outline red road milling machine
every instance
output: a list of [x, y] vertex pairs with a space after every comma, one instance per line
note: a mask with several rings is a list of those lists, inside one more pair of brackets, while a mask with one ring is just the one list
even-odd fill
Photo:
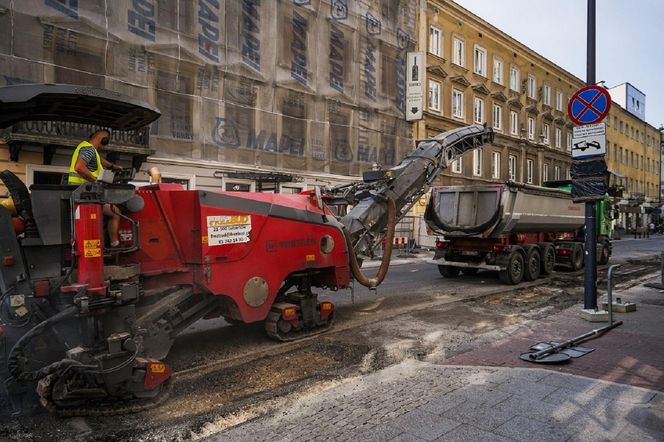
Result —
[[[15, 213], [0, 207], [0, 378], [17, 414], [43, 408], [60, 415], [104, 415], [138, 411], [156, 404], [165, 394], [172, 371], [164, 361], [177, 334], [199, 318], [221, 316], [232, 322], [264, 322], [267, 335], [278, 340], [292, 340], [328, 329], [334, 320], [334, 304], [318, 301], [314, 288], [337, 290], [349, 288], [353, 279], [369, 287], [378, 286], [386, 274], [395, 224], [427, 190], [441, 170], [462, 153], [493, 141], [492, 129], [477, 124], [449, 131], [422, 142], [395, 168], [365, 173], [362, 181], [336, 188], [309, 190], [296, 195], [185, 190], [178, 184], [155, 184], [138, 188], [128, 184], [135, 170], [127, 169], [81, 185], [32, 185], [30, 190], [10, 171], [0, 173], [15, 207]], [[158, 110], [135, 98], [100, 89], [63, 85], [19, 85], [0, 88], [0, 128], [24, 121], [67, 121], [119, 130], [138, 129], [159, 118]], [[106, 248], [102, 208], [107, 202], [122, 207], [121, 248]], [[367, 278], [361, 271], [357, 256], [373, 256], [373, 251], [385, 238], [387, 246], [377, 277]], [[343, 217], [333, 210], [353, 206]], [[17, 234], [16, 224], [25, 224], [24, 233]]]

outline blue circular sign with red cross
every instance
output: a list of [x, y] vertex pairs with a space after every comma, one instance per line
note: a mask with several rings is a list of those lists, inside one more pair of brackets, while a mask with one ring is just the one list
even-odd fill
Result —
[[575, 124], [580, 125], [594, 124], [603, 120], [610, 111], [611, 103], [611, 99], [610, 95], [606, 89], [600, 86], [593, 85], [589, 85], [576, 92], [571, 98], [568, 104], [568, 115]]

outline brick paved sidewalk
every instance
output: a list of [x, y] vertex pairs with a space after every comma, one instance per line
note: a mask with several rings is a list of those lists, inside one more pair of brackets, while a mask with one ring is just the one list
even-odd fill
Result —
[[[582, 345], [595, 348], [595, 351], [563, 365], [539, 365], [539, 367], [647, 388], [664, 392], [664, 294], [657, 290], [639, 285], [626, 291], [617, 291], [613, 296], [620, 296], [624, 301], [637, 302], [637, 311], [624, 314], [616, 313], [615, 320], [623, 320], [624, 324], [595, 339], [588, 341]], [[442, 364], [459, 365], [506, 366], [531, 368], [534, 364], [517, 359], [520, 354], [527, 351], [530, 346], [539, 341], [564, 341], [585, 333], [593, 329], [605, 326], [608, 323], [590, 323], [578, 317], [582, 306], [578, 305], [536, 323], [532, 323], [510, 336], [474, 350], [443, 361]]]
[[290, 408], [240, 425], [210, 437], [210, 441], [297, 441], [301, 440], [410, 441], [503, 441], [510, 440], [533, 441], [602, 440], [641, 441], [664, 440], [664, 394], [650, 390], [539, 369], [446, 366], [414, 361], [407, 361], [375, 373], [350, 380], [313, 398], [300, 400]]

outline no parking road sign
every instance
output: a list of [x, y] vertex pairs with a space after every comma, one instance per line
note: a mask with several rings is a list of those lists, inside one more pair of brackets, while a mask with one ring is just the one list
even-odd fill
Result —
[[576, 92], [571, 98], [568, 104], [568, 114], [570, 118], [575, 124], [580, 125], [594, 124], [602, 121], [609, 112], [611, 105], [611, 98], [607, 90], [602, 87], [594, 85], [589, 85]]

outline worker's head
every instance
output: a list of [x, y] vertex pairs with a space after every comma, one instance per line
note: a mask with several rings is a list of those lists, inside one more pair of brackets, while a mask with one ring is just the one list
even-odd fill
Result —
[[95, 148], [99, 148], [100, 146], [104, 146], [108, 144], [110, 140], [110, 131], [105, 129], [101, 129], [96, 131], [90, 136], [89, 141]]

